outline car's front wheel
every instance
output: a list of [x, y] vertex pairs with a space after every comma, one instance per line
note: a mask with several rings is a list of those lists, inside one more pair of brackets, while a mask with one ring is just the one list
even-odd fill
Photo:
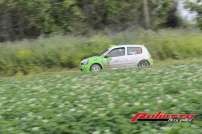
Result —
[[138, 68], [149, 68], [151, 66], [149, 62], [150, 61], [145, 60], [143, 60], [138, 63]]
[[99, 64], [93, 64], [90, 69], [92, 73], [93, 72], [99, 72], [103, 69], [102, 68]]

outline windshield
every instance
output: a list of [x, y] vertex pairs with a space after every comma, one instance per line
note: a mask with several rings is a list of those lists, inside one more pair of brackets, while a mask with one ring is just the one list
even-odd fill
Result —
[[110, 49], [106, 49], [99, 54], [103, 56], [103, 55]]

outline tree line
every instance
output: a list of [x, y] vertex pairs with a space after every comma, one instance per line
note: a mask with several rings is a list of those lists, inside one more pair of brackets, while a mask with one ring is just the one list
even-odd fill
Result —
[[169, 27], [175, 27], [179, 26], [180, 21], [178, 16], [176, 15], [177, 5], [176, 0], [0, 0], [0, 41], [8, 41], [18, 40], [26, 38], [35, 38], [41, 35], [48, 35], [52, 33], [64, 33], [83, 34], [90, 33], [90, 31], [94, 31], [108, 29], [114, 31], [119, 31], [124, 30], [131, 27], [140, 27], [156, 29], [156, 28]]
[[198, 0], [196, 1], [192, 2], [194, 1], [188, 1], [187, 3], [187, 7], [191, 9], [193, 11], [197, 12], [197, 18], [196, 19], [198, 27], [202, 30], [202, 0]]

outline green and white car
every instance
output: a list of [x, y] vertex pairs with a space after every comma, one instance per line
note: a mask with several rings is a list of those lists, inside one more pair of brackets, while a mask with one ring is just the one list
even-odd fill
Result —
[[113, 69], [130, 68], [137, 67], [142, 68], [149, 67], [152, 65], [152, 61], [151, 56], [147, 49], [144, 45], [122, 45], [118, 46], [112, 47], [106, 50], [102, 55], [98, 56], [91, 57], [86, 59], [82, 60], [80, 66], [81, 71], [88, 72], [92, 71], [93, 72], [99, 72], [104, 69]]

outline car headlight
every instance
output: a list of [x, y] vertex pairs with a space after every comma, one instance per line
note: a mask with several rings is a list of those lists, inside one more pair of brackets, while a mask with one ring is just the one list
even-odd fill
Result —
[[81, 61], [81, 64], [85, 65], [88, 64], [88, 59], [85, 59]]

